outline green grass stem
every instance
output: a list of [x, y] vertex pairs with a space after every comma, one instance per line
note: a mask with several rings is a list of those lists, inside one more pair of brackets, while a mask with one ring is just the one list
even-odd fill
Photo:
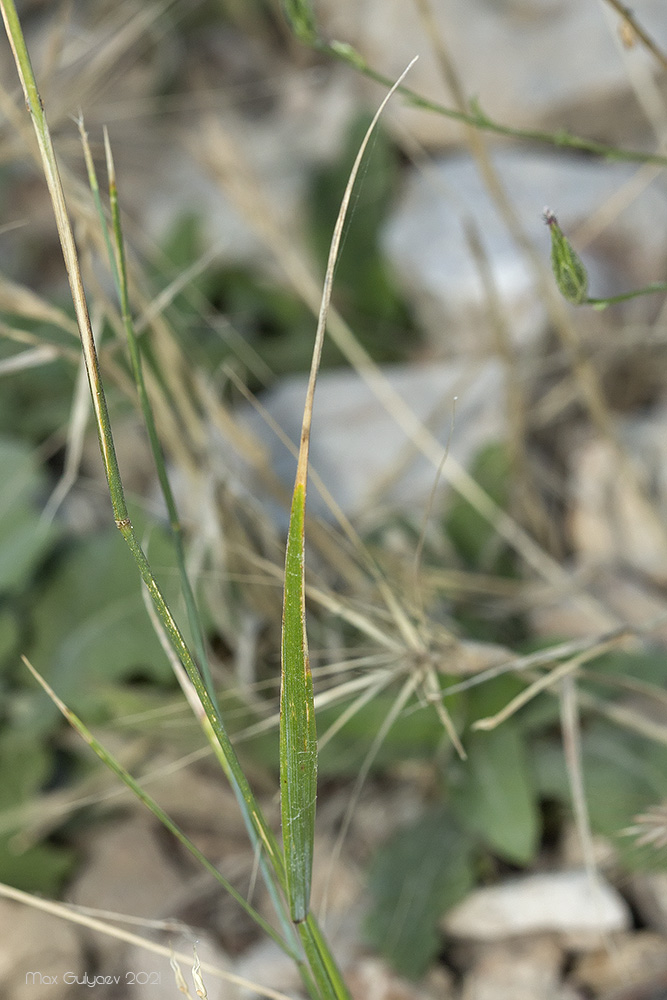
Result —
[[[647, 163], [667, 166], [667, 156], [656, 153], [623, 149], [575, 135], [565, 130], [554, 132], [514, 127], [493, 120], [481, 108], [478, 102], [470, 100], [468, 111], [451, 108], [423, 96], [403, 84], [397, 89], [413, 107], [432, 112], [462, 124], [505, 137], [535, 143], [585, 152], [612, 161]], [[391, 87], [393, 82], [391, 78], [373, 68], [353, 46], [346, 42], [325, 40], [318, 35], [311, 3], [303, 0], [283, 0], [283, 9], [287, 20], [296, 38], [303, 43], [350, 66], [362, 74], [386, 87]]]
[[197, 662], [215, 710], [219, 713], [214, 687], [207, 656], [202, 625], [186, 566], [181, 522], [169, 480], [165, 460], [144, 378], [141, 353], [131, 313], [125, 247], [122, 231], [115, 168], [107, 130], [105, 128], [104, 137], [116, 265], [115, 272], [118, 276], [118, 291], [123, 325], [125, 330], [133, 375], [137, 389], [144, 423], [146, 428], [162, 494], [167, 508], [170, 528], [177, 559], [181, 589], [185, 601], [189, 625], [197, 657]]
[[[220, 749], [220, 758], [247, 825], [253, 832], [253, 840], [261, 846], [281, 889], [288, 895], [284, 858], [255, 798], [206, 684], [158, 585], [129, 516], [114, 446], [112, 431], [72, 228], [46, 117], [15, 6], [14, 0], [0, 0], [0, 8], [38, 143], [44, 173], [52, 203], [72, 296], [92, 398], [102, 457], [116, 524], [133, 556], [161, 623], [197, 694]], [[332, 975], [335, 963], [313, 920], [300, 926], [299, 933], [307, 957], [316, 963], [309, 971], [299, 962], [305, 985], [312, 996], [324, 1000], [346, 1000], [348, 995], [338, 974]], [[324, 951], [328, 961], [314, 961]]]
[[605, 298], [587, 298], [583, 304], [591, 305], [597, 310], [602, 310], [611, 305], [623, 302], [641, 296], [663, 292], [667, 292], [667, 283], [661, 282], [656, 282], [638, 289]]
[[67, 721], [102, 761], [150, 811], [159, 821], [226, 890], [254, 921], [294, 960], [299, 959], [274, 929], [245, 899], [147, 792], [138, 783], [120, 763], [96, 738], [75, 713], [70, 710], [26, 657], [21, 657], [26, 667]]

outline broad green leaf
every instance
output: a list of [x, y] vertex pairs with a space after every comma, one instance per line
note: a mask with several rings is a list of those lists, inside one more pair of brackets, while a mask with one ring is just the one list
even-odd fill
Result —
[[0, 468], [2, 472], [0, 479], [0, 591], [15, 590], [23, 586], [39, 561], [43, 558], [57, 534], [56, 529], [47, 525], [41, 520], [37, 501], [45, 487], [44, 477], [38, 467], [33, 451], [20, 442], [7, 438], [0, 438]]
[[[69, 360], [61, 359], [48, 364], [25, 370], [4, 378], [0, 395], [0, 435], [6, 438], [19, 434], [22, 438], [31, 441], [35, 447], [53, 433], [54, 428], [65, 426], [69, 420], [76, 367]], [[20, 328], [28, 330], [35, 336], [37, 342], [51, 343], [72, 347], [72, 338], [54, 326], [45, 327], [43, 323], [32, 322], [28, 317], [20, 316], [17, 323]], [[15, 353], [16, 349], [9, 341], [0, 342], [0, 358], [5, 358]], [[12, 317], [2, 313], [0, 318], [12, 324]]]
[[415, 823], [400, 830], [380, 849], [372, 864], [370, 883], [374, 903], [367, 922], [367, 932], [370, 940], [392, 963], [399, 972], [411, 978], [420, 978], [443, 945], [437, 927], [438, 920], [469, 891], [474, 881], [471, 840], [446, 810], [439, 806], [423, 814]]
[[[584, 789], [591, 826], [594, 832], [611, 837], [625, 864], [631, 867], [664, 867], [667, 861], [663, 853], [639, 850], [632, 839], [622, 832], [633, 826], [635, 817], [667, 798], [667, 748], [640, 738], [601, 720], [593, 724], [582, 739]], [[540, 793], [570, 806], [571, 796], [562, 747], [559, 742], [543, 740], [536, 744], [533, 760]]]
[[7, 606], [0, 610], [0, 671], [13, 668], [18, 659], [19, 644], [22, 637], [17, 612], [15, 608]]
[[3, 777], [0, 783], [0, 809], [6, 809], [24, 802], [41, 789], [51, 770], [51, 756], [41, 741], [27, 730], [13, 727], [5, 729], [0, 738], [0, 769]]
[[514, 863], [527, 864], [533, 857], [538, 843], [539, 827], [539, 815], [536, 791], [523, 740], [517, 726], [507, 723], [492, 731], [473, 733], [465, 743], [468, 760], [452, 763], [450, 801], [452, 809], [462, 826], [478, 835], [493, 852]]
[[[494, 526], [486, 519], [463, 497], [452, 498], [445, 519], [444, 526], [447, 535], [464, 565], [472, 569], [510, 577], [516, 576], [516, 558], [498, 535]], [[507, 509], [511, 479], [511, 466], [507, 447], [500, 443], [486, 446], [476, 455], [471, 472], [473, 477], [499, 507]]]
[[[0, 738], [0, 815], [6, 810], [11, 810], [26, 803], [43, 788], [52, 771], [53, 764], [50, 752], [31, 729], [14, 727], [5, 729]], [[47, 843], [24, 846], [19, 832], [12, 830], [0, 836], [0, 881], [28, 891], [36, 891], [53, 895], [59, 893], [64, 878], [69, 874], [75, 859], [74, 852]]]
[[[504, 708], [507, 704], [524, 690], [526, 686], [526, 681], [514, 674], [508, 673], [491, 679], [473, 688], [468, 693], [468, 717], [472, 721], [495, 715]], [[523, 722], [523, 712], [512, 719], [512, 724], [521, 727]]]
[[[664, 652], [647, 650], [639, 652], [619, 651], [607, 654], [594, 661], [591, 665], [591, 672], [600, 675], [600, 679], [611, 677], [638, 680], [647, 684], [653, 684], [662, 689], [667, 678], [667, 667]], [[602, 683], [596, 689], [596, 696], [606, 698], [618, 696], [618, 691], [615, 687]]]
[[63, 883], [74, 867], [76, 856], [72, 850], [46, 843], [32, 846], [23, 852], [15, 836], [5, 837], [0, 836], [0, 881], [28, 892], [37, 892], [56, 897], [62, 889]]
[[304, 552], [305, 488], [300, 482], [295, 487], [288, 535], [285, 570], [280, 708], [281, 816], [291, 916], [295, 922], [303, 921], [308, 913], [311, 886], [317, 780], [317, 744], [312, 677], [309, 664], [305, 623], [304, 584], [303, 568]]
[[[373, 740], [392, 708], [395, 700], [395, 692], [378, 694], [354, 715], [332, 741], [327, 743], [320, 751], [319, 769], [321, 774], [328, 776], [355, 776], [365, 761]], [[409, 709], [395, 720], [372, 763], [372, 771], [377, 771], [392, 765], [398, 760], [415, 759], [430, 759], [447, 740], [442, 723], [431, 705], [410, 705]], [[325, 733], [327, 728], [340, 715], [345, 706], [318, 712], [318, 726], [320, 733]], [[449, 699], [448, 707], [456, 716], [460, 715], [455, 699]]]
[[[155, 635], [141, 595], [141, 584], [132, 560], [115, 528], [106, 533], [84, 540], [71, 546], [45, 585], [44, 591], [35, 604], [33, 618], [36, 640], [29, 652], [30, 658], [58, 690], [64, 701], [78, 711], [94, 711], [98, 690], [128, 678], [139, 677], [166, 683], [172, 681], [171, 669]], [[154, 561], [159, 575], [160, 565], [172, 558], [169, 548], [156, 532], [150, 548], [156, 550]], [[45, 711], [51, 716], [51, 710], [45, 704]]]

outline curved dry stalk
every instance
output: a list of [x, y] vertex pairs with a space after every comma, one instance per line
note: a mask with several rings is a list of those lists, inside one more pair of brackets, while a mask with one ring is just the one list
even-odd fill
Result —
[[[421, 682], [419, 671], [415, 671], [413, 675], [407, 677], [397, 695], [391, 708], [381, 726], [377, 732], [365, 757], [354, 785], [341, 825], [340, 829], [331, 853], [327, 886], [333, 875], [335, 865], [339, 857], [352, 820], [353, 815], [367, 777], [374, 761], [383, 743], [397, 718]], [[325, 892], [320, 915], [322, 921], [326, 920], [327, 892]]]
[[541, 692], [550, 688], [563, 681], [586, 663], [617, 647], [619, 639], [615, 638], [605, 643], [598, 643], [591, 649], [586, 650], [564, 662], [550, 672], [543, 675], [522, 691], [498, 712], [494, 715], [476, 720], [473, 724], [472, 729], [488, 731], [494, 729], [509, 718]]
[[[142, 948], [151, 953], [169, 958], [173, 955], [183, 964], [193, 967], [195, 962], [192, 956], [182, 952], [174, 952], [172, 948], [168, 947], [129, 931], [114, 926], [106, 920], [100, 920], [77, 908], [35, 896], [0, 882], [0, 896], [33, 908], [134, 946]], [[270, 1000], [291, 1000], [286, 994], [250, 981], [221, 969], [211, 963], [201, 963], [201, 969], [210, 975]], [[131, 919], [123, 917], [114, 917], [114, 919]]]

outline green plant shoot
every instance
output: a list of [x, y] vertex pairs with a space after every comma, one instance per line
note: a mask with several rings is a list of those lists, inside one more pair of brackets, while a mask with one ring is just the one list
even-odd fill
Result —
[[305, 485], [297, 482], [294, 492], [286, 551], [282, 647], [283, 664], [280, 707], [281, 810], [291, 917], [296, 923], [306, 919], [310, 895], [317, 778], [317, 742], [312, 677], [309, 664], [305, 619], [303, 560], [305, 505]]

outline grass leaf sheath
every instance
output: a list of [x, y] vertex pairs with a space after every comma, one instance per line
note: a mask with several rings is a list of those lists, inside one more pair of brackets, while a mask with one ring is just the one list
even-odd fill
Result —
[[298, 482], [294, 492], [286, 553], [282, 649], [282, 676], [280, 706], [281, 815], [291, 916], [295, 922], [302, 922], [307, 916], [310, 894], [315, 816], [317, 773], [317, 743], [312, 678], [309, 663], [305, 621], [304, 578], [304, 526], [306, 493], [304, 484]]

